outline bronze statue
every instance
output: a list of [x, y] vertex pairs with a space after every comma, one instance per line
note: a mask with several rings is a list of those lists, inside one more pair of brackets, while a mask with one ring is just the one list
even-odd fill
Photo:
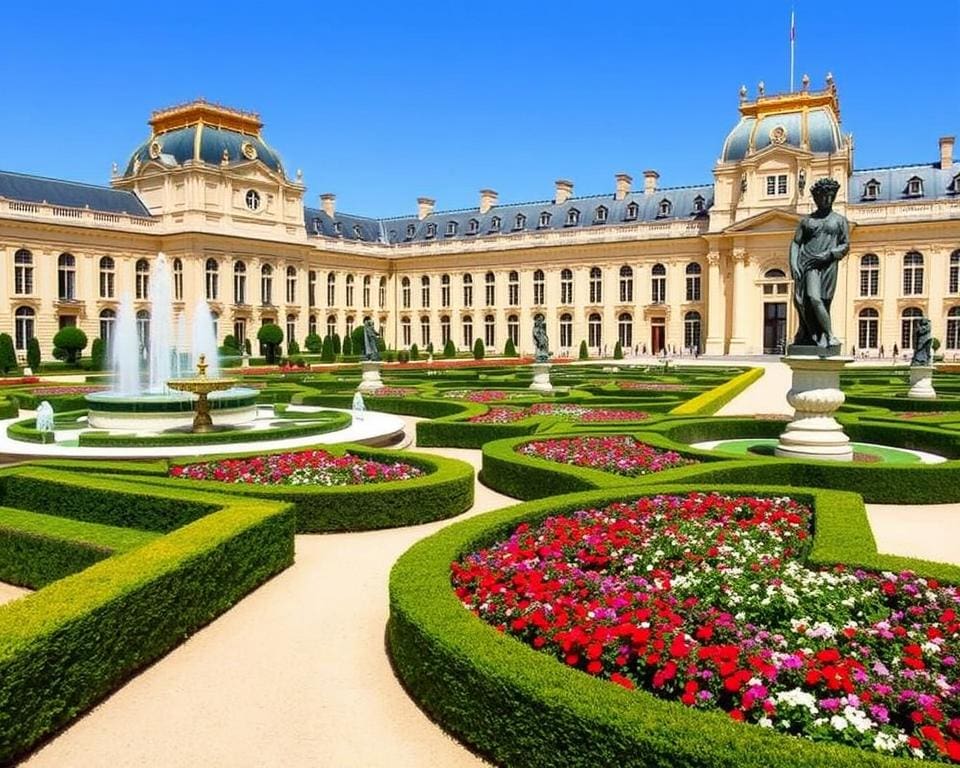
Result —
[[931, 324], [929, 318], [924, 317], [917, 320], [915, 324], [915, 334], [913, 346], [913, 354], [910, 365], [913, 366], [930, 366], [932, 363], [932, 341], [933, 343]]
[[380, 361], [380, 357], [378, 345], [378, 340], [379, 336], [373, 324], [372, 318], [368, 317], [363, 320], [363, 326], [364, 332], [363, 336], [364, 342], [364, 348], [363, 359], [366, 361]]
[[533, 338], [535, 350], [535, 363], [545, 363], [549, 361], [549, 344], [545, 320], [542, 315], [537, 315], [534, 320], [533, 333]]
[[811, 193], [817, 206], [816, 211], [802, 219], [796, 230], [790, 249], [789, 261], [794, 283], [794, 303], [798, 313], [799, 327], [792, 346], [808, 349], [789, 349], [788, 354], [816, 354], [822, 356], [839, 354], [839, 340], [833, 335], [829, 309], [837, 286], [838, 263], [849, 251], [849, 226], [845, 217], [831, 210], [839, 187], [838, 181], [824, 177], [811, 186]]

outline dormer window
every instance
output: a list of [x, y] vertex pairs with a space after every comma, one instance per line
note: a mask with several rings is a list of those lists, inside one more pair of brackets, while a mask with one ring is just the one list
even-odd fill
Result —
[[909, 197], [919, 197], [923, 196], [923, 183], [921, 178], [917, 176], [913, 176], [907, 183], [905, 194]]
[[602, 224], [606, 223], [608, 216], [608, 209], [604, 206], [598, 206], [595, 212], [594, 223], [598, 224]]
[[426, 238], [434, 238], [437, 232], [437, 228], [435, 223], [428, 223], [426, 230]]
[[637, 220], [639, 213], [639, 206], [636, 202], [632, 202], [627, 205], [625, 216], [625, 220], [632, 221]]
[[580, 216], [579, 210], [572, 208], [567, 212], [566, 221], [566, 226], [575, 226], [579, 224]]
[[693, 205], [693, 213], [698, 214], [703, 213], [705, 209], [705, 201], [703, 197], [698, 195], [694, 198]]
[[545, 211], [540, 214], [539, 221], [539, 228], [548, 227], [550, 223], [551, 218], [551, 214]]
[[951, 184], [950, 189], [953, 194], [960, 194], [960, 174], [957, 174], [953, 179]]
[[314, 218], [312, 222], [313, 226], [314, 233], [318, 235], [322, 234], [322, 223], [320, 218]]
[[476, 219], [470, 219], [468, 223], [468, 227], [467, 234], [477, 234], [479, 230], [479, 221]]
[[406, 230], [406, 239], [409, 240], [413, 238], [415, 234], [416, 226], [413, 224], [408, 224]]
[[446, 228], [446, 237], [454, 236], [457, 231], [457, 221], [448, 221]]
[[514, 230], [521, 230], [525, 228], [526, 224], [526, 216], [523, 214], [517, 214], [515, 221]]
[[338, 221], [334, 223], [333, 227], [335, 236], [342, 236], [342, 223]]
[[664, 199], [659, 203], [658, 212], [658, 218], [667, 217], [671, 215], [672, 208], [672, 204], [669, 199]]
[[863, 200], [873, 201], [879, 198], [881, 186], [879, 182], [875, 179], [872, 179], [864, 185]]
[[501, 228], [501, 216], [493, 216], [490, 222], [489, 229], [490, 232], [499, 232]]
[[356, 239], [362, 239], [362, 228], [358, 225], [353, 225], [353, 234]]

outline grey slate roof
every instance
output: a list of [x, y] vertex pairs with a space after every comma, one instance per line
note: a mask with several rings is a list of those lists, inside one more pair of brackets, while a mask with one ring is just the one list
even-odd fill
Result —
[[57, 206], [80, 208], [89, 208], [96, 211], [149, 217], [150, 213], [137, 196], [129, 191], [81, 183], [27, 175], [13, 172], [0, 171], [0, 197], [26, 202], [45, 203]]
[[[770, 133], [775, 126], [782, 125], [786, 131], [786, 144], [795, 147], [802, 146], [802, 123], [800, 111], [767, 115], [760, 118], [758, 126], [756, 117], [742, 117], [726, 138], [721, 157], [724, 162], [743, 160], [750, 148], [750, 138], [753, 134], [754, 150], [759, 151], [771, 144]], [[818, 153], [836, 152], [842, 142], [836, 121], [831, 112], [825, 108], [815, 108], [809, 110], [807, 117], [808, 142], [810, 151]]]
[[[245, 158], [242, 152], [243, 143], [249, 143], [255, 148], [257, 158], [273, 171], [280, 171], [282, 167], [280, 156], [259, 137], [252, 135], [204, 124], [200, 135], [199, 160], [211, 165], [219, 165], [223, 157], [223, 151], [227, 150], [231, 163], [244, 162]], [[136, 160], [142, 164], [150, 161], [149, 147], [155, 140], [161, 145], [161, 153], [158, 160], [165, 165], [173, 167], [195, 159], [195, 144], [198, 125], [190, 126], [165, 132], [152, 139], [145, 140], [132, 154], [128, 162], [124, 175], [132, 175]]]
[[[960, 162], [956, 162], [942, 170], [939, 163], [856, 170], [851, 175], [849, 180], [848, 197], [850, 202], [893, 202], [902, 200], [960, 198]], [[912, 197], [907, 194], [908, 181], [917, 176], [922, 182], [922, 198]], [[879, 182], [881, 188], [875, 198], [867, 198], [865, 194], [866, 184], [872, 180]]]

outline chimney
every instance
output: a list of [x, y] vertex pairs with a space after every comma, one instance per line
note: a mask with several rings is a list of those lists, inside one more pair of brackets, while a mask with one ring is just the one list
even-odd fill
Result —
[[436, 200], [426, 197], [420, 197], [417, 199], [418, 207], [418, 219], [423, 220], [433, 212]]
[[336, 195], [333, 193], [324, 193], [320, 195], [321, 205], [322, 209], [330, 218], [334, 218], [335, 214], [335, 207]]
[[955, 137], [951, 136], [944, 136], [939, 139], [940, 157], [940, 169], [949, 169], [953, 164], [953, 153], [955, 141]]
[[651, 194], [655, 192], [657, 188], [657, 182], [659, 178], [659, 173], [654, 170], [644, 170], [644, 194]]
[[619, 173], [615, 175], [616, 185], [615, 200], [623, 200], [631, 191], [632, 178], [629, 174], [623, 173]]
[[562, 204], [572, 196], [574, 185], [572, 181], [560, 179], [555, 182], [555, 204]]
[[479, 211], [482, 215], [498, 204], [498, 193], [491, 189], [482, 189], [480, 192], [480, 200]]

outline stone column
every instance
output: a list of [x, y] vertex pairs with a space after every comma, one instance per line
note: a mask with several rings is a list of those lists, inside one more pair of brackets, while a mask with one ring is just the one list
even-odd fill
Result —
[[720, 254], [716, 251], [712, 251], [707, 254], [708, 271], [707, 310], [707, 334], [704, 352], [709, 355], [722, 355], [725, 350], [725, 308], [724, 295], [720, 271]]
[[746, 331], [748, 319], [745, 311], [737, 311], [747, 307], [745, 300], [747, 288], [746, 273], [746, 266], [750, 261], [745, 248], [734, 248], [732, 255], [734, 265], [733, 288], [732, 301], [733, 305], [731, 337], [729, 342], [728, 355], [741, 355], [746, 354]]

